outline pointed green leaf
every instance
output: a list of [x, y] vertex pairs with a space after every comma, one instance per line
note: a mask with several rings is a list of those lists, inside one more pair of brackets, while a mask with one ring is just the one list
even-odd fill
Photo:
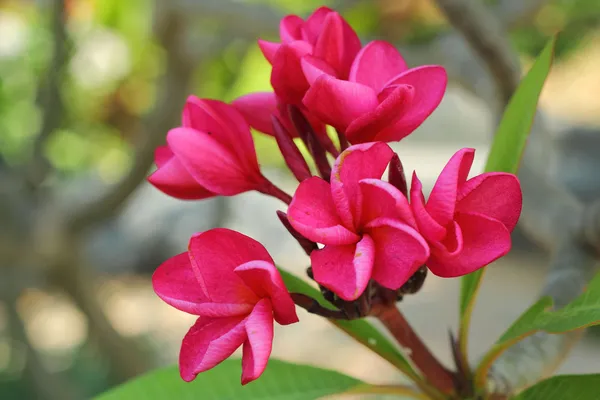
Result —
[[511, 400], [596, 400], [600, 398], [600, 374], [592, 375], [570, 375], [556, 376], [540, 382], [524, 391]]
[[[328, 320], [333, 324], [348, 334], [360, 343], [372, 350], [388, 361], [413, 379], [418, 379], [418, 375], [404, 356], [397, 347], [376, 328], [364, 319], [350, 321], [340, 320]], [[302, 293], [315, 299], [323, 306], [332, 309], [336, 308], [326, 300], [318, 290], [303, 280], [295, 276], [284, 270], [280, 269], [281, 274], [289, 292]]]
[[[537, 59], [532, 67], [523, 79], [508, 104], [496, 131], [485, 168], [485, 172], [500, 171], [512, 173], [517, 172], [521, 157], [536, 113], [538, 100], [553, 61], [556, 35], [548, 43]], [[462, 278], [460, 298], [460, 339], [461, 347], [465, 352], [472, 310], [477, 292], [485, 269], [483, 268]]]
[[305, 365], [298, 365], [276, 360], [270, 360], [266, 370], [260, 378], [243, 387], [240, 382], [241, 370], [241, 359], [229, 359], [211, 370], [201, 373], [193, 382], [187, 383], [182, 380], [176, 366], [153, 371], [113, 389], [99, 396], [94, 400], [130, 400], [134, 399], [153, 400], [259, 400], [312, 400], [357, 389], [366, 386], [358, 380], [334, 371]]
[[527, 310], [500, 338], [488, 353], [484, 356], [477, 369], [476, 381], [480, 387], [484, 384], [487, 372], [494, 361], [508, 348], [520, 340], [539, 331], [557, 334], [600, 324], [600, 273], [590, 283], [585, 292], [571, 303], [559, 310], [552, 310], [552, 299], [545, 296]]

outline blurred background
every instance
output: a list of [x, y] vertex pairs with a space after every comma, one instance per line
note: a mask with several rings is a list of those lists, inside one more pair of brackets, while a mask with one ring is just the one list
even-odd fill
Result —
[[[274, 213], [282, 204], [254, 193], [199, 202], [184, 202], [169, 198], [148, 185], [144, 179], [152, 165], [154, 147], [162, 143], [168, 129], [178, 124], [181, 108], [188, 93], [228, 101], [251, 91], [269, 90], [269, 67], [256, 46], [257, 38], [276, 40], [279, 19], [290, 12], [305, 16], [321, 4], [332, 6], [343, 14], [365, 42], [378, 37], [398, 45], [410, 65], [441, 63], [448, 68], [451, 82], [443, 104], [415, 134], [395, 146], [409, 172], [416, 168], [428, 189], [447, 160], [460, 147], [477, 147], [475, 173], [481, 170], [498, 118], [498, 94], [486, 69], [430, 0], [170, 0], [0, 0], [0, 399], [82, 400], [157, 366], [176, 363], [181, 339], [194, 319], [161, 303], [151, 290], [150, 275], [163, 260], [185, 250], [190, 234], [217, 226], [234, 228], [263, 242], [279, 265], [303, 276], [308, 259], [280, 225]], [[600, 197], [600, 71], [600, 3], [596, 0], [484, 0], [502, 24], [525, 69], [555, 31], [562, 31], [557, 49], [557, 60], [540, 101], [550, 125], [544, 140], [551, 145], [537, 152], [539, 172], [584, 203]], [[549, 254], [526, 230], [517, 229], [513, 253], [490, 267], [475, 314], [472, 352], [476, 358], [538, 294], [548, 268]], [[301, 323], [278, 331], [274, 351], [276, 357], [331, 367], [373, 382], [388, 383], [402, 379], [393, 369], [320, 319], [301, 312]], [[458, 281], [428, 277], [424, 290], [401, 305], [417, 330], [444, 360], [449, 360], [447, 330], [457, 325]], [[291, 193], [296, 186], [271, 138], [254, 135], [264, 173]], [[590, 333], [577, 346], [561, 370], [568, 372], [600, 372], [600, 342]]]

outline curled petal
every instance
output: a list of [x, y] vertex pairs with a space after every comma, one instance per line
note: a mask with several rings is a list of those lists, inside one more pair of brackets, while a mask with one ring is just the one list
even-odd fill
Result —
[[311, 55], [307, 55], [301, 58], [301, 64], [303, 72], [309, 84], [312, 85], [317, 79], [319, 77], [324, 74], [336, 77], [336, 71], [324, 61]]
[[362, 115], [375, 109], [379, 103], [375, 92], [369, 87], [359, 84], [351, 82], [339, 80], [325, 74], [323, 74], [316, 79], [314, 83], [306, 93], [303, 102], [310, 112], [326, 123], [333, 126], [340, 131], [345, 131], [352, 121]]
[[250, 261], [260, 260], [273, 264], [273, 260], [262, 245], [253, 239], [240, 233], [224, 228], [216, 228], [205, 232], [196, 234], [190, 239], [189, 250], [191, 264], [195, 275], [206, 296], [214, 302], [231, 303], [254, 303], [258, 302], [258, 297], [233, 270], [239, 266]]
[[442, 225], [446, 225], [453, 220], [458, 194], [458, 189], [466, 180], [474, 159], [474, 154], [475, 150], [471, 148], [464, 148], [455, 153], [443, 169], [434, 186], [427, 202], [426, 209], [431, 216]]
[[445, 69], [440, 66], [423, 66], [410, 69], [391, 79], [385, 86], [398, 85], [409, 85], [415, 88], [415, 93], [409, 107], [395, 123], [395, 129], [402, 131], [411, 132], [423, 123], [423, 122], [437, 107], [440, 103], [446, 90], [447, 80], [447, 75]]
[[465, 275], [475, 271], [485, 266], [508, 253], [511, 247], [510, 233], [501, 222], [481, 214], [469, 213], [458, 213], [455, 217], [462, 233], [462, 251], [451, 257], [442, 252], [434, 251], [427, 265], [435, 275], [443, 277], [455, 277]]
[[243, 345], [242, 368], [242, 374], [241, 383], [244, 385], [258, 378], [264, 371], [266, 367], [272, 350], [273, 334], [273, 312], [271, 303], [268, 299], [264, 299], [258, 302], [246, 321], [245, 325], [247, 338]]
[[326, 17], [323, 24], [323, 28], [317, 40], [314, 50], [314, 55], [323, 60], [336, 71], [336, 76], [341, 79], [347, 79], [351, 66], [354, 59], [361, 48], [361, 42], [356, 33], [344, 19], [336, 12], [330, 12]]
[[399, 190], [389, 183], [378, 179], [364, 179], [359, 181], [361, 190], [362, 204], [361, 221], [360, 225], [364, 226], [373, 220], [379, 218], [386, 218], [397, 219], [416, 229], [416, 222], [407, 199]]
[[288, 15], [281, 20], [279, 29], [281, 41], [283, 43], [288, 43], [297, 40], [302, 40], [301, 28], [305, 22], [299, 16], [293, 15]]
[[152, 277], [152, 282], [154, 290], [159, 297], [168, 304], [182, 311], [197, 315], [212, 317], [223, 316], [227, 317], [232, 316], [247, 315], [254, 308], [254, 303], [239, 303], [235, 302], [227, 303], [213, 303], [208, 296], [203, 290], [195, 275], [187, 252], [178, 255], [169, 259], [159, 266]]
[[259, 188], [263, 185], [264, 179], [257, 167], [247, 168], [230, 150], [207, 133], [195, 131], [189, 128], [174, 128], [167, 134], [167, 141], [170, 147], [192, 177], [202, 186], [216, 194], [228, 196]]
[[333, 245], [339, 245], [356, 243], [360, 237], [342, 225], [331, 196], [330, 185], [323, 180], [317, 177], [313, 177], [303, 181], [299, 186], [288, 209], [288, 219], [291, 225], [303, 236], [310, 240], [315, 242]]
[[159, 160], [159, 156], [156, 156], [156, 162], [159, 168], [148, 177], [148, 181], [159, 190], [168, 195], [183, 200], [199, 200], [215, 196], [215, 194], [202, 186], [191, 176], [180, 161], [176, 158], [172, 157], [167, 161]]
[[438, 223], [428, 212], [425, 206], [425, 200], [422, 191], [422, 185], [415, 172], [413, 172], [410, 195], [411, 207], [419, 230], [428, 241], [440, 241], [446, 236], [446, 228]]
[[504, 224], [510, 232], [516, 225], [520, 215], [522, 206], [522, 193], [519, 181], [515, 175], [501, 172], [492, 172], [479, 175], [465, 182], [460, 188], [458, 196], [457, 211], [479, 213], [498, 220]]
[[269, 63], [272, 65], [274, 61], [275, 57], [275, 55], [281, 44], [262, 40], [259, 39], [258, 42], [259, 47], [261, 51]]
[[318, 37], [321, 33], [326, 17], [334, 11], [327, 7], [323, 6], [316, 9], [307, 19], [304, 24], [302, 28], [302, 38], [314, 46], [316, 44]]
[[356, 228], [361, 220], [360, 214], [362, 211], [362, 198], [359, 182], [363, 179], [373, 178], [374, 179], [380, 179], [393, 155], [391, 148], [385, 143], [378, 142], [351, 146], [343, 152], [337, 159], [333, 167], [331, 177], [331, 191], [334, 203], [342, 220], [347, 224], [353, 224]]
[[309, 86], [301, 67], [301, 58], [305, 55], [312, 53], [312, 47], [307, 43], [303, 41], [297, 41], [281, 45], [274, 57], [273, 67], [271, 75], [271, 84], [277, 95], [284, 103], [293, 104], [300, 104]]
[[326, 246], [322, 249], [311, 252], [311, 263], [313, 270], [315, 280], [320, 284], [330, 289], [341, 298], [347, 301], [352, 301], [359, 297], [364, 291], [370, 279], [373, 268], [374, 246], [373, 241], [369, 235], [363, 235], [362, 239], [355, 245], [337, 246]]
[[182, 342], [179, 359], [180, 372], [182, 379], [188, 382], [192, 381], [198, 374], [214, 367], [232, 355], [234, 351], [246, 341], [247, 335], [245, 327], [245, 316], [239, 317], [214, 318], [204, 317], [199, 318], [187, 333]]
[[349, 80], [366, 85], [372, 88], [377, 92], [381, 91], [389, 80], [405, 71], [407, 67], [406, 63], [396, 48], [388, 42], [376, 40], [371, 42], [361, 49], [354, 61], [349, 76]]
[[273, 305], [273, 311], [277, 322], [283, 325], [287, 325], [299, 321], [295, 309], [295, 305], [289, 293], [277, 268], [271, 263], [264, 261], [250, 261], [241, 265], [235, 269], [235, 273], [240, 276], [246, 285], [251, 288], [258, 297], [263, 298], [270, 298]]
[[430, 255], [429, 246], [423, 237], [413, 228], [397, 220], [386, 218], [381, 218], [368, 223], [367, 228], [375, 244], [375, 255], [373, 273], [373, 279], [383, 286], [394, 290], [398, 289], [423, 265]]
[[271, 115], [277, 113], [277, 100], [275, 94], [272, 92], [257, 92], [241, 96], [234, 100], [231, 103], [243, 116], [251, 127], [259, 131], [273, 136], [274, 134], [271, 119]]

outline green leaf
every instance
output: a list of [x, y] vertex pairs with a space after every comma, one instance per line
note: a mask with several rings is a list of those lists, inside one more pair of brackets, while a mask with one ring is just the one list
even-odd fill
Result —
[[298, 365], [276, 360], [270, 360], [266, 370], [260, 378], [243, 387], [240, 382], [241, 370], [241, 360], [231, 358], [211, 370], [201, 373], [193, 382], [187, 383], [182, 380], [176, 366], [153, 371], [109, 391], [95, 398], [95, 400], [130, 400], [134, 399], [153, 400], [200, 400], [312, 400], [366, 386], [356, 379], [337, 372], [305, 365]]
[[570, 375], [556, 376], [540, 382], [524, 391], [511, 400], [597, 400], [599, 397], [600, 375], [596, 374], [594, 375]]
[[589, 284], [587, 290], [571, 303], [559, 310], [552, 310], [552, 299], [548, 297], [542, 298], [532, 306], [516, 321], [509, 328], [500, 338], [488, 353], [484, 356], [477, 369], [475, 382], [481, 387], [485, 382], [487, 372], [495, 360], [508, 348], [518, 341], [539, 331], [557, 334], [600, 324], [600, 273]]
[[[556, 39], [555, 35], [547, 44], [527, 74], [523, 79], [508, 104], [497, 129], [485, 167], [486, 172], [498, 171], [516, 173], [536, 114], [538, 100], [553, 61]], [[460, 338], [461, 348], [466, 355], [466, 349], [471, 316], [475, 298], [485, 269], [483, 268], [462, 278], [460, 298]]]
[[[350, 321], [340, 320], [329, 320], [334, 325], [345, 332], [359, 342], [378, 354], [414, 380], [422, 380], [411, 365], [397, 347], [376, 328], [364, 319]], [[323, 306], [332, 309], [336, 308], [326, 300], [318, 290], [303, 280], [295, 276], [284, 270], [279, 269], [288, 291], [307, 295], [315, 299]]]

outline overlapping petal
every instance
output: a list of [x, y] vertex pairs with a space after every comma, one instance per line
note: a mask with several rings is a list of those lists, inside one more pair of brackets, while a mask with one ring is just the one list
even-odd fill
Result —
[[271, 75], [271, 84], [279, 98], [284, 102], [288, 104], [300, 104], [305, 93], [309, 86], [307, 81], [303, 74], [301, 66], [301, 59], [303, 55], [311, 54], [312, 48], [307, 42], [301, 41], [294, 41], [280, 46], [274, 56], [273, 63], [273, 69]]
[[349, 76], [349, 80], [355, 82], [368, 86], [379, 93], [386, 85], [388, 81], [407, 70], [407, 65], [403, 58], [395, 47], [389, 43], [384, 41], [377, 40], [371, 42], [360, 50], [353, 63]]
[[263, 299], [258, 302], [246, 320], [245, 324], [247, 339], [244, 343], [243, 347], [242, 366], [242, 374], [241, 383], [244, 385], [258, 378], [264, 371], [267, 365], [272, 348], [273, 336], [273, 304], [268, 299]]
[[336, 12], [331, 12], [326, 15], [324, 22], [313, 51], [314, 56], [322, 60], [330, 66], [335, 71], [338, 78], [345, 79], [348, 77], [352, 62], [361, 48], [361, 42], [356, 33], [340, 15]]

